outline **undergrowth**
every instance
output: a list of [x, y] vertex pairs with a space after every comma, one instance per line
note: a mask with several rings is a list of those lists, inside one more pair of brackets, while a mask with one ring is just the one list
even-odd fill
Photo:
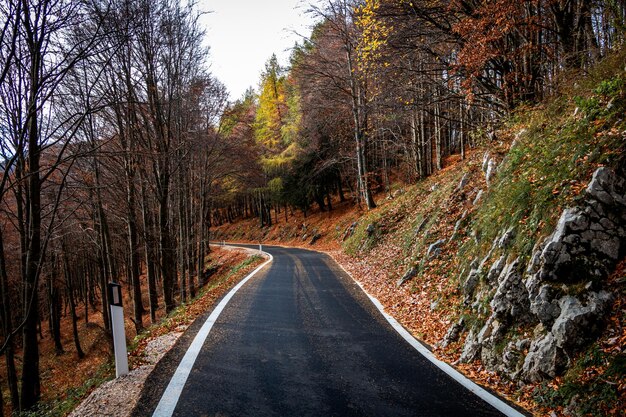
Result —
[[[497, 239], [507, 230], [512, 229], [515, 234], [507, 250], [497, 249], [490, 255], [492, 260], [505, 253], [510, 261], [518, 257], [523, 265], [527, 263], [536, 244], [553, 231], [564, 208], [580, 204], [593, 173], [599, 166], [608, 166], [624, 173], [626, 162], [626, 71], [623, 65], [626, 52], [605, 61], [584, 77], [580, 78], [557, 97], [534, 109], [523, 108], [518, 110], [503, 128], [506, 137], [516, 137], [502, 162], [492, 185], [482, 203], [471, 216], [469, 227], [474, 231], [476, 239], [468, 239], [459, 251], [463, 269], [468, 270], [487, 255]], [[539, 406], [562, 411], [567, 408], [568, 415], [587, 416], [619, 415], [620, 395], [626, 370], [626, 354], [606, 354], [595, 344], [574, 361], [563, 378], [547, 382], [536, 389], [532, 397]], [[476, 329], [483, 325], [480, 306], [461, 313], [471, 327]], [[484, 278], [487, 271], [482, 271], [482, 286], [486, 285]], [[508, 335], [502, 343], [508, 342]]]
[[63, 396], [49, 401], [41, 401], [37, 403], [34, 409], [14, 414], [20, 417], [62, 417], [66, 415], [74, 409], [90, 391], [113, 378], [115, 374], [115, 366], [113, 360], [109, 361], [100, 366], [93, 377], [87, 380], [80, 386], [68, 389]]

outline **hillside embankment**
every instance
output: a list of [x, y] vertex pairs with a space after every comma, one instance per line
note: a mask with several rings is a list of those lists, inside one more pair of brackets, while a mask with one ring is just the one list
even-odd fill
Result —
[[605, 61], [592, 72], [571, 82], [561, 95], [535, 107], [518, 109], [480, 148], [471, 150], [465, 160], [450, 158], [444, 170], [413, 185], [395, 184], [392, 189], [378, 194], [378, 207], [366, 213], [347, 202], [334, 204], [335, 210], [310, 214], [291, 213], [286, 220], [280, 215], [272, 227], [259, 228], [256, 219], [244, 219], [212, 229], [215, 239], [298, 246], [330, 252], [397, 319], [417, 337], [429, 344], [436, 354], [482, 384], [491, 387], [536, 415], [622, 415], [626, 405], [626, 289], [626, 120], [626, 74], [622, 55]]

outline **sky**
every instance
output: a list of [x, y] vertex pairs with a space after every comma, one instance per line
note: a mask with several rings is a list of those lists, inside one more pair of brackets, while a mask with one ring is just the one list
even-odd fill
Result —
[[314, 21], [313, 17], [305, 13], [310, 1], [292, 0], [201, 0], [198, 5], [202, 11], [212, 11], [203, 17], [202, 22], [206, 30], [207, 42], [210, 47], [210, 55], [209, 59], [211, 72], [229, 89], [231, 101], [240, 98], [249, 86], [257, 88], [261, 74], [269, 58], [275, 52], [282, 66], [289, 63], [290, 48], [303, 36], [308, 36]]

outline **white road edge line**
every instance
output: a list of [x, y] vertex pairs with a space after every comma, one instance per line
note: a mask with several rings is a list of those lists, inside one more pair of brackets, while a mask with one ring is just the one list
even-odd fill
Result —
[[154, 417], [168, 417], [172, 416], [185, 384], [196, 360], [198, 355], [214, 324], [223, 310], [235, 293], [263, 268], [274, 260], [272, 255], [266, 252], [261, 253], [268, 255], [269, 259], [254, 270], [233, 288], [231, 290], [214, 309], [200, 329], [188, 349], [177, 368], [152, 415]]
[[359, 281], [354, 278], [342, 265], [335, 261], [348, 276], [358, 285], [393, 328], [414, 348], [427, 359], [445, 373], [460, 384], [483, 400], [508, 417], [526, 417], [526, 416], [472, 381], [466, 377], [447, 363], [436, 358], [433, 353], [429, 350], [416, 339], [392, 316], [385, 312], [384, 307], [379, 300], [370, 294]]

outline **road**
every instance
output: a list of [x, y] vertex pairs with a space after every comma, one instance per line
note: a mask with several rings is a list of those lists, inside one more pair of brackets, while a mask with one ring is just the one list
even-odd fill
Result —
[[[273, 261], [247, 282], [230, 300], [213, 325], [196, 358], [180, 393], [170, 400], [170, 411], [157, 411], [157, 415], [195, 416], [502, 416], [500, 412], [451, 378], [423, 356], [396, 332], [352, 279], [328, 256], [307, 250], [264, 246], [264, 250], [273, 255]], [[135, 415], [151, 415], [184, 351], [164, 358]], [[187, 332], [198, 332], [196, 325]]]

